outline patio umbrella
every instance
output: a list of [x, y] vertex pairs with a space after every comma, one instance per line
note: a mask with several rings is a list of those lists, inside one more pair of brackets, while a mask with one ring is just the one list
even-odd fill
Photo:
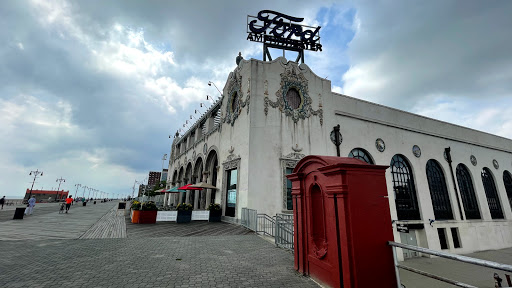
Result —
[[177, 189], [181, 190], [201, 190], [204, 188], [191, 187], [192, 184], [188, 184], [183, 186]]
[[164, 188], [154, 191], [158, 193], [165, 192], [166, 189]]
[[191, 185], [190, 186], [190, 187], [206, 189], [214, 189], [218, 190], [219, 188], [216, 187], [211, 184], [203, 182], [201, 182]]
[[183, 192], [183, 193], [187, 191], [185, 190], [180, 190], [177, 186], [175, 187], [174, 187], [168, 190], [164, 191], [166, 193], [178, 193]]

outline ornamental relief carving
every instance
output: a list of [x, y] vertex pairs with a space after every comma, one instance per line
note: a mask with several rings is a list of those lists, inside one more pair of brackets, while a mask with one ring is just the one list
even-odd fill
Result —
[[247, 113], [249, 113], [250, 95], [250, 79], [248, 79], [247, 86], [248, 86], [247, 95], [245, 101], [243, 100], [242, 83], [242, 77], [237, 68], [231, 75], [230, 79], [228, 81], [227, 92], [228, 90], [228, 98], [225, 113], [225, 117], [221, 117], [221, 122], [230, 124], [233, 126], [236, 120], [240, 114], [242, 109], [247, 106]]
[[[297, 123], [299, 119], [304, 119], [303, 120], [312, 116], [319, 116], [321, 125], [323, 125], [323, 110], [320, 102], [318, 110], [314, 110], [311, 105], [312, 101], [311, 97], [309, 96], [308, 81], [300, 71], [297, 74], [295, 67], [292, 66], [290, 69], [286, 69], [284, 73], [281, 73], [280, 89], [275, 93], [277, 100], [275, 101], [270, 100], [268, 96], [268, 83], [265, 79], [265, 88], [264, 109], [265, 115], [268, 115], [269, 106], [273, 108], [277, 108], [287, 116], [292, 118], [295, 123]], [[290, 89], [295, 89], [300, 96], [301, 100], [300, 104], [296, 109], [285, 100]]]
[[239, 155], [235, 157], [232, 156], [234, 155], [230, 155], [225, 162], [221, 163], [223, 164], [223, 169], [225, 170], [229, 170], [237, 168], [239, 164], [241, 158]]

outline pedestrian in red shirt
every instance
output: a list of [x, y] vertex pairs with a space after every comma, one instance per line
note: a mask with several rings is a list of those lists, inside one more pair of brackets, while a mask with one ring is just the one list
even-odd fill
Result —
[[68, 198], [66, 198], [65, 202], [66, 200], [66, 212], [64, 213], [68, 213], [69, 210], [72, 202], [73, 202], [73, 200], [71, 196], [70, 194]]

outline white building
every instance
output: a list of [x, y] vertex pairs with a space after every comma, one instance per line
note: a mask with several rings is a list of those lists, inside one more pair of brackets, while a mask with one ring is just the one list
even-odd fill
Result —
[[[223, 97], [182, 136], [177, 135], [173, 142], [169, 164], [168, 187], [201, 182], [203, 172], [207, 182], [217, 186], [219, 190], [187, 192], [184, 200], [193, 204], [195, 209], [204, 209], [210, 202], [221, 203], [226, 220], [237, 221], [240, 217], [242, 208], [247, 207], [269, 215], [280, 213], [292, 213], [290, 187], [285, 175], [290, 173], [297, 162], [306, 155], [336, 155], [336, 147], [329, 138], [333, 127], [339, 124], [343, 141], [340, 146], [341, 156], [356, 157], [372, 164], [391, 165], [386, 174], [392, 220], [396, 220], [393, 228], [396, 241], [454, 253], [464, 253], [512, 246], [512, 140], [402, 111], [332, 92], [331, 82], [316, 75], [304, 64], [299, 65], [282, 57], [270, 62], [265, 62], [253, 59], [241, 62], [229, 76], [223, 90]], [[395, 224], [408, 224], [409, 233], [398, 232]], [[443, 153], [447, 147], [451, 148], [452, 169]], [[169, 200], [175, 204], [182, 200], [170, 193]]]

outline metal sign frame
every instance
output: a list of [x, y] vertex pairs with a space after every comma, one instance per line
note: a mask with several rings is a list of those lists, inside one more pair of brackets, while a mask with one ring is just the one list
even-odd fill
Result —
[[282, 13], [269, 10], [262, 10], [255, 16], [247, 15], [247, 40], [255, 42], [263, 43], [263, 60], [267, 62], [267, 57], [271, 62], [272, 58], [268, 48], [283, 49], [283, 57], [286, 50], [291, 51], [298, 52], [296, 62], [304, 63], [304, 50], [317, 51], [322, 51], [322, 46], [320, 43], [320, 30], [321, 26], [315, 27], [297, 24], [304, 20], [304, 18], [293, 17]]

